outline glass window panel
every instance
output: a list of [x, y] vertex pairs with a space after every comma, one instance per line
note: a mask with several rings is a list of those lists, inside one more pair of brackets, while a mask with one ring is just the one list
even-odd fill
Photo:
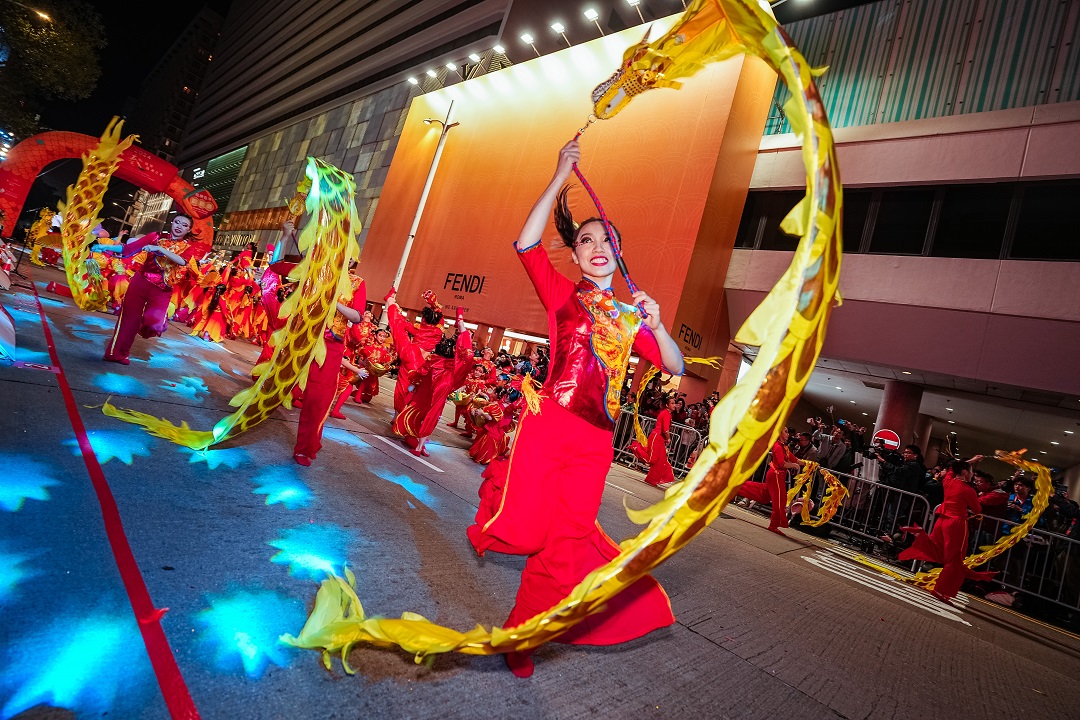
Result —
[[1080, 181], [1047, 183], [1027, 183], [1023, 185], [1023, 195], [1010, 257], [1018, 259], [1067, 260], [1080, 260], [1080, 243], [1077, 239], [1077, 231], [1070, 213], [1080, 204]]
[[995, 259], [999, 257], [1011, 206], [1014, 184], [981, 184], [979, 185], [951, 186], [945, 187], [943, 202], [933, 241], [931, 255], [938, 257]]
[[870, 246], [870, 252], [880, 254], [917, 255], [922, 253], [936, 192], [934, 188], [914, 188], [910, 189], [890, 189], [882, 192]]
[[796, 191], [778, 191], [765, 194], [768, 200], [765, 209], [766, 219], [760, 249], [767, 250], [794, 250], [798, 244], [799, 238], [791, 236], [780, 229], [780, 224], [790, 211], [805, 195], [804, 189]]
[[845, 189], [843, 195], [843, 253], [857, 253], [859, 250], [871, 199], [873, 194], [873, 190]]

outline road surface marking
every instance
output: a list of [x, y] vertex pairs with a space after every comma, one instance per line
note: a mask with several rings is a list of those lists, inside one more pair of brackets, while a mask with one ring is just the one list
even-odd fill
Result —
[[442, 473], [445, 472], [436, 466], [420, 457], [417, 456], [407, 450], [396, 441], [379, 435], [374, 435], [375, 438], [387, 444], [391, 447], [437, 472]]

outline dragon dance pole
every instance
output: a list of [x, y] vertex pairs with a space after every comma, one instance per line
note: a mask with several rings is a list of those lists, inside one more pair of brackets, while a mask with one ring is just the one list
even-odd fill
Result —
[[392, 283], [393, 288], [399, 288], [403, 274], [426, 203], [441, 156], [449, 130], [459, 124], [456, 122], [450, 123], [453, 106], [453, 101], [451, 101], [445, 120], [425, 119], [426, 124], [439, 123], [441, 127], [440, 137], [437, 146], [425, 183], [397, 270]]

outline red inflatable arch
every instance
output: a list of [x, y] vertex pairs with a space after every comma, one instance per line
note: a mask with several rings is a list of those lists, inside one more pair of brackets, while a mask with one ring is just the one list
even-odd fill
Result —
[[[0, 209], [4, 224], [0, 232], [0, 237], [10, 238], [32, 184], [45, 166], [57, 160], [69, 158], [80, 158], [92, 152], [100, 142], [99, 138], [79, 133], [60, 131], [51, 131], [27, 138], [12, 148], [6, 161], [0, 164]], [[212, 242], [213, 234], [212, 214], [217, 210], [217, 203], [206, 189], [198, 190], [180, 176], [175, 166], [139, 147], [133, 145], [123, 152], [114, 175], [150, 192], [164, 192], [175, 200], [181, 211], [194, 218], [193, 234], [208, 244]]]

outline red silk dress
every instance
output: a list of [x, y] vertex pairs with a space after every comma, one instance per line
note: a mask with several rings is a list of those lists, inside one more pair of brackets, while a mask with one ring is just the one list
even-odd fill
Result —
[[508, 452], [509, 444], [507, 435], [514, 418], [513, 409], [500, 400], [489, 402], [482, 411], [491, 417], [482, 427], [477, 430], [477, 438], [468, 451], [469, 456], [477, 463], [486, 465]]
[[[494, 460], [484, 472], [475, 522], [466, 533], [480, 556], [489, 550], [528, 556], [515, 604], [503, 627], [511, 628], [546, 610], [566, 596], [586, 575], [619, 555], [619, 548], [601, 529], [596, 519], [607, 475], [611, 465], [614, 421], [620, 411], [619, 396], [632, 348], [655, 365], [663, 365], [658, 346], [650, 330], [643, 325], [634, 307], [615, 301], [610, 290], [602, 291], [586, 279], [576, 284], [556, 271], [540, 243], [518, 254], [548, 315], [552, 352], [551, 369], [543, 387], [539, 413], [524, 409], [508, 458]], [[561, 636], [559, 642], [606, 645], [627, 641], [675, 622], [666, 593], [651, 576], [644, 576], [614, 598], [600, 611]]]
[[646, 483], [657, 486], [675, 481], [674, 472], [667, 455], [667, 444], [669, 439], [672, 421], [672, 417], [669, 409], [665, 408], [658, 414], [654, 428], [647, 441], [647, 445], [643, 446], [635, 440], [631, 442], [630, 449], [639, 458], [650, 465], [650, 469], [644, 480]]
[[738, 495], [762, 504], [771, 504], [769, 530], [775, 530], [788, 527], [787, 512], [787, 490], [786, 483], [787, 471], [784, 467], [785, 463], [798, 461], [791, 451], [783, 444], [778, 441], [773, 446], [765, 482], [747, 481], [742, 484], [737, 491]]
[[432, 326], [424, 324], [418, 326], [408, 321], [396, 305], [390, 305], [387, 310], [388, 325], [396, 353], [399, 359], [399, 364], [394, 396], [395, 413], [400, 413], [409, 401], [411, 395], [410, 386], [414, 385], [414, 376], [423, 366], [426, 352], [431, 352], [442, 337], [442, 330], [440, 326]]
[[430, 436], [436, 427], [449, 395], [454, 389], [461, 386], [473, 366], [472, 336], [467, 330], [459, 334], [454, 347], [454, 358], [445, 358], [433, 352], [429, 354], [422, 367], [414, 376], [415, 387], [406, 405], [396, 414], [392, 424], [392, 431], [399, 436], [418, 440]]
[[966, 568], [963, 562], [967, 549], [968, 527], [968, 511], [977, 514], [982, 511], [976, 490], [950, 473], [946, 474], [943, 483], [944, 501], [936, 510], [937, 519], [929, 536], [920, 526], [904, 528], [915, 535], [915, 542], [899, 554], [899, 560], [919, 559], [942, 565], [934, 591], [945, 599], [955, 597], [965, 579], [980, 580], [991, 580], [995, 572], [978, 572]]

